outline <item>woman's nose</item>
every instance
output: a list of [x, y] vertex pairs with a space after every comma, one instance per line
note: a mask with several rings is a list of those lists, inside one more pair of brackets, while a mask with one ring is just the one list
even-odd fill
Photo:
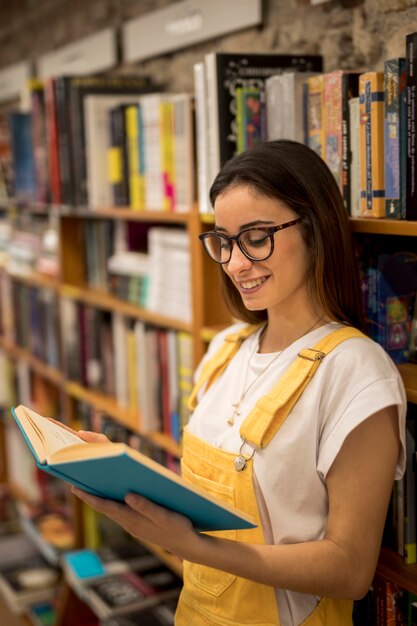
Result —
[[240, 272], [244, 269], [250, 268], [252, 261], [246, 257], [235, 241], [232, 246], [231, 257], [227, 265], [227, 270], [232, 274], [236, 274]]

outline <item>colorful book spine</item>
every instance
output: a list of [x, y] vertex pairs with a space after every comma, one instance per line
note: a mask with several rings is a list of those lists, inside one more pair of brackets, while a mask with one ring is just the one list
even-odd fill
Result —
[[384, 123], [385, 145], [385, 207], [386, 217], [394, 219], [405, 218], [406, 209], [405, 204], [405, 178], [402, 174], [405, 170], [406, 144], [405, 140], [406, 134], [405, 86], [406, 73], [405, 58], [394, 58], [385, 61], [384, 68], [385, 102], [385, 118]]
[[407, 143], [406, 166], [406, 219], [411, 220], [417, 220], [417, 198], [416, 175], [416, 153], [417, 131], [416, 125], [417, 115], [417, 32], [406, 34], [406, 80], [407, 102]]
[[366, 217], [372, 217], [381, 218], [385, 217], [385, 191], [384, 160], [384, 73], [372, 71], [361, 74], [359, 80], [360, 114], [361, 176], [361, 216]]
[[261, 89], [258, 87], [241, 87], [236, 90], [236, 106], [237, 110], [236, 114], [237, 130], [237, 152], [240, 153], [262, 142], [261, 98]]
[[350, 173], [350, 215], [353, 217], [360, 217], [360, 144], [359, 121], [359, 97], [349, 99], [350, 143], [350, 152], [351, 156]]
[[174, 105], [172, 101], [167, 99], [162, 101], [160, 105], [161, 151], [161, 158], [163, 189], [163, 210], [168, 211], [173, 211], [175, 207], [175, 174], [174, 151]]
[[324, 146], [323, 108], [323, 73], [318, 75], [309, 77], [306, 82], [307, 86], [306, 105], [307, 133], [307, 145], [316, 152], [323, 158], [325, 153]]
[[358, 80], [359, 74], [342, 70], [336, 70], [324, 74], [323, 93], [323, 100], [325, 148], [324, 158], [339, 185], [347, 210], [350, 211], [350, 146], [349, 123], [349, 99], [358, 96]]
[[133, 105], [126, 108], [125, 112], [126, 122], [126, 135], [128, 158], [129, 177], [130, 205], [133, 210], [144, 210], [144, 192], [143, 177], [140, 171], [139, 125], [139, 116], [138, 105]]

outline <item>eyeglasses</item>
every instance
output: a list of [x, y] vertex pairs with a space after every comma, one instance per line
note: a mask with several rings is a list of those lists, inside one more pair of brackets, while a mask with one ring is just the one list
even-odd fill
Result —
[[211, 259], [220, 264], [226, 264], [231, 260], [233, 242], [235, 241], [243, 254], [251, 261], [262, 261], [268, 259], [272, 254], [274, 250], [274, 236], [276, 232], [300, 223], [304, 218], [300, 217], [296, 219], [277, 226], [269, 227], [248, 228], [243, 230], [234, 236], [227, 236], [221, 233], [214, 231], [210, 231], [200, 234], [199, 238], [202, 242], [206, 252]]

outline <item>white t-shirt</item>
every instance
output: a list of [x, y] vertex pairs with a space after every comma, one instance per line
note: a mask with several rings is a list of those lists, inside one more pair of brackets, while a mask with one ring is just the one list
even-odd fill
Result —
[[[323, 359], [313, 378], [278, 432], [265, 449], [256, 452], [254, 456], [255, 489], [267, 543], [287, 544], [321, 539], [324, 535], [328, 506], [325, 478], [348, 434], [369, 416], [390, 405], [398, 405], [400, 434], [402, 446], [396, 470], [396, 479], [403, 475], [405, 464], [405, 431], [406, 397], [404, 387], [397, 369], [389, 357], [379, 345], [367, 338], [353, 338], [342, 343]], [[323, 337], [341, 325], [330, 323], [305, 335], [280, 353], [262, 354], [256, 352], [260, 330], [253, 334], [245, 341], [223, 375], [213, 383], [206, 393], [200, 393], [198, 406], [192, 415], [188, 427], [190, 432], [213, 446], [232, 452], [238, 453], [242, 443], [239, 433], [239, 427], [258, 399], [267, 393], [292, 363], [300, 349], [313, 346]], [[314, 596], [278, 589], [277, 594], [281, 626], [298, 626], [314, 609], [319, 599]], [[244, 324], [238, 323], [219, 333], [212, 341], [202, 363], [218, 351], [226, 335], [238, 331]], [[259, 377], [248, 391], [232, 426], [227, 423], [233, 412], [233, 405], [241, 398], [243, 383], [246, 389], [260, 373]], [[273, 363], [265, 370], [272, 358]]]

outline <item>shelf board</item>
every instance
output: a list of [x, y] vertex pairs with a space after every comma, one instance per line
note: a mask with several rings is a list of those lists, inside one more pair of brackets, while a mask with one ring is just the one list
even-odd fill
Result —
[[48, 288], [54, 290], [58, 290], [60, 283], [58, 278], [45, 274], [38, 272], [32, 272], [28, 274], [24, 274], [16, 273], [11, 271], [5, 270], [10, 277], [12, 279], [28, 285], [43, 288]]
[[228, 326], [225, 324], [218, 324], [220, 325], [206, 326], [201, 329], [200, 336], [203, 341], [208, 343], [209, 342], [222, 330]]
[[176, 457], [180, 457], [181, 451], [179, 445], [166, 434], [159, 432], [153, 432], [145, 433], [141, 432], [140, 423], [140, 417], [139, 413], [131, 409], [125, 408], [118, 405], [113, 397], [91, 390], [84, 388], [80, 384], [68, 381], [64, 384], [64, 388], [67, 394], [91, 405], [107, 414], [122, 425], [138, 434], [141, 437], [145, 438], [156, 446], [162, 449]]
[[402, 556], [394, 551], [387, 548], [382, 548], [380, 554], [376, 573], [381, 577], [392, 582], [416, 595], [417, 593], [417, 564], [407, 565]]
[[199, 211], [195, 202], [188, 211], [181, 212], [167, 211], [159, 209], [135, 210], [128, 206], [119, 207], [111, 206], [106, 206], [94, 208], [87, 206], [76, 206], [61, 204], [45, 203], [34, 201], [18, 199], [13, 198], [1, 202], [0, 206], [10, 210], [17, 209], [28, 213], [39, 214], [49, 214], [51, 211], [63, 217], [75, 217], [105, 219], [118, 219], [132, 221], [152, 221], [172, 223], [187, 224], [191, 213]]
[[159, 326], [192, 333], [193, 329], [192, 324], [164, 316], [142, 308], [132, 303], [118, 299], [102, 291], [67, 285], [60, 286], [60, 293], [64, 297], [81, 301], [94, 307], [119, 313], [125, 316], [141, 320]]
[[157, 210], [139, 211], [135, 211], [127, 207], [91, 209], [85, 208], [71, 208], [62, 209], [61, 214], [64, 217], [79, 217], [83, 218], [119, 220], [129, 221], [156, 222], [171, 223], [188, 225], [190, 212], [179, 213]]
[[30, 368], [41, 376], [59, 387], [62, 387], [64, 382], [64, 377], [61, 371], [45, 363], [31, 354], [28, 350], [18, 346], [9, 340], [3, 337], [0, 337], [0, 347], [12, 357], [20, 360], [25, 361], [29, 364]]
[[417, 236], [417, 221], [397, 220], [372, 218], [355, 218], [351, 217], [350, 220], [351, 225], [354, 232], [374, 234], [396, 235], [405, 236]]

